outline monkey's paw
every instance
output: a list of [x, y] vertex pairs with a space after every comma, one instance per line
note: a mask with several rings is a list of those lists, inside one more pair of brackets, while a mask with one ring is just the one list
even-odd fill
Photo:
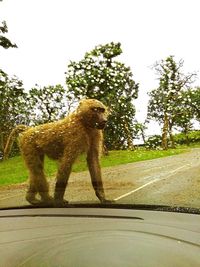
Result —
[[54, 206], [57, 207], [66, 207], [68, 205], [68, 201], [63, 199], [62, 200], [58, 199], [60, 200], [57, 199], [54, 199]]
[[40, 199], [34, 198], [36, 197], [32, 194], [27, 194], [26, 196], [26, 200], [31, 204], [35, 206], [52, 206], [54, 202], [54, 199], [51, 197], [50, 196], [44, 199], [38, 200]]
[[114, 200], [102, 199], [101, 200], [101, 204], [114, 204], [116, 202]]

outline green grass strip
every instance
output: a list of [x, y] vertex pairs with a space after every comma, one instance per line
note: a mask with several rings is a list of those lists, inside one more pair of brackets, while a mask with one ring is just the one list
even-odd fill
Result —
[[[166, 151], [158, 150], [152, 150], [148, 151], [142, 148], [134, 151], [121, 150], [115, 151], [110, 151], [108, 156], [103, 156], [101, 159], [101, 166], [104, 167], [114, 166], [122, 164], [153, 159], [163, 157], [169, 156], [181, 153], [188, 151], [188, 149], [184, 148], [170, 149]], [[0, 161], [0, 185], [7, 185], [21, 183], [27, 180], [28, 174], [27, 170], [21, 156], [17, 156], [4, 161]], [[55, 175], [57, 168], [57, 162], [50, 160], [47, 157], [45, 160], [45, 172], [48, 177]], [[87, 170], [87, 166], [84, 154], [77, 159], [73, 167], [73, 171], [76, 172]]]

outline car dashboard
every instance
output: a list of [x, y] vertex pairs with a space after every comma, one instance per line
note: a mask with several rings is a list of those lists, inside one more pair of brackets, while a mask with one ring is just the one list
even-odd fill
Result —
[[103, 267], [121, 266], [154, 267], [158, 266], [167, 267], [190, 267], [200, 267], [200, 215], [175, 212], [170, 212], [154, 210], [126, 209], [91, 207], [73, 207], [69, 208], [31, 208], [0, 210], [0, 266], [12, 267], [17, 266], [60, 266]]

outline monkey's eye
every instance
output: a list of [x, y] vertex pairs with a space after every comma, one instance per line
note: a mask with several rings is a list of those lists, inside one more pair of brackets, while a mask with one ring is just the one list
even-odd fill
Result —
[[100, 107], [94, 107], [91, 109], [95, 112], [105, 112], [105, 109]]

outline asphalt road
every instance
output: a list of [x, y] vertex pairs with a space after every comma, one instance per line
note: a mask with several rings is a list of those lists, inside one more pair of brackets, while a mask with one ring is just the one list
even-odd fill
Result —
[[[107, 198], [114, 200], [118, 203], [145, 204], [170, 205], [175, 206], [180, 206], [200, 208], [200, 149], [196, 148], [186, 153], [173, 156], [140, 162], [127, 164], [114, 167], [110, 167], [102, 169], [104, 185]], [[70, 177], [68, 187], [66, 191], [65, 198], [70, 202], [77, 202], [81, 201], [88, 202], [98, 202], [91, 185], [90, 179], [88, 171], [76, 174], [72, 173]], [[27, 185], [26, 183], [24, 184], [1, 188], [0, 193], [0, 207], [21, 205], [28, 204], [24, 198]], [[53, 195], [54, 182], [50, 182], [51, 186], [51, 192]]]

